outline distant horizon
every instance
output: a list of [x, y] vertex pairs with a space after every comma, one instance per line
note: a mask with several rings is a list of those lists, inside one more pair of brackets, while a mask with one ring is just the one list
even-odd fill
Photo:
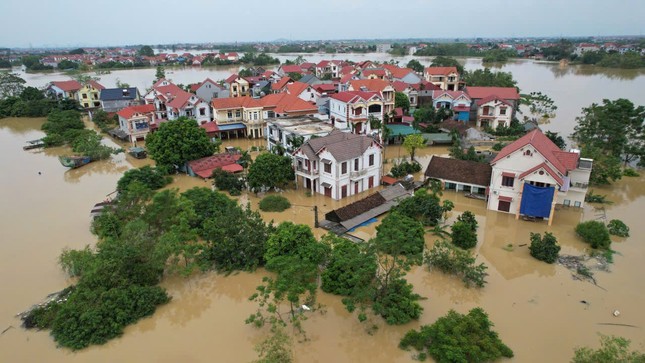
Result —
[[460, 43], [473, 42], [480, 39], [482, 42], [491, 41], [514, 41], [522, 39], [532, 40], [583, 39], [636, 39], [645, 38], [643, 35], [630, 35], [591, 35], [551, 36], [520, 36], [512, 37], [508, 36], [492, 37], [479, 37], [447, 38], [443, 37], [431, 38], [418, 37], [398, 38], [357, 38], [335, 39], [297, 39], [291, 40], [287, 39], [235, 41], [226, 41], [188, 42], [184, 41], [171, 43], [159, 44], [151, 43], [129, 44], [110, 44], [106, 45], [88, 44], [46, 45], [15, 46], [13, 47], [0, 44], [0, 49], [21, 50], [71, 49], [84, 48], [116, 48], [150, 46], [157, 49], [160, 46], [167, 47], [180, 45], [184, 46], [209, 45], [257, 44], [275, 44], [331, 42], [337, 43], [341, 42], [366, 43], [390, 43], [398, 41], [411, 42], [421, 42], [423, 41], [445, 43]]
[[231, 43], [268, 42], [278, 39], [313, 41], [320, 39], [405, 39], [413, 35], [414, 39], [488, 39], [542, 37], [546, 38], [601, 37], [623, 34], [642, 36], [645, 29], [645, 0], [614, 0], [609, 6], [603, 0], [536, 0], [519, 2], [515, 0], [465, 0], [447, 5], [437, 0], [408, 0], [395, 3], [385, 0], [328, 0], [324, 2], [304, 2], [297, 0], [284, 0], [268, 3], [261, 0], [247, 0], [243, 2], [232, 2], [225, 0], [185, 0], [180, 3], [170, 0], [141, 1], [113, 0], [108, 3], [76, 0], [5, 0], [0, 2], [0, 13], [4, 15], [0, 27], [2, 47], [26, 49], [39, 48], [106, 47], [124, 44]]

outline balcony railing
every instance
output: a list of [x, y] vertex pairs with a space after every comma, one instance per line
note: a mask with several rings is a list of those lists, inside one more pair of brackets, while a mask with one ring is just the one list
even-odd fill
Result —
[[318, 176], [318, 170], [315, 169], [309, 170], [307, 168], [301, 167], [297, 167], [296, 170], [297, 172], [313, 176]]
[[588, 189], [589, 183], [574, 182], [571, 184], [571, 188], [582, 189]]
[[354, 171], [350, 172], [350, 179], [358, 179], [367, 174], [367, 169], [365, 169], [358, 171]]

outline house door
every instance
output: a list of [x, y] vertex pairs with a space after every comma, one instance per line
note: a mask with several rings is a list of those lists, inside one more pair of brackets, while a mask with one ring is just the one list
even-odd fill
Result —
[[308, 178], [304, 178], [305, 180], [305, 185], [306, 189], [311, 189], [311, 180]]
[[511, 203], [507, 201], [502, 201], [500, 200], [498, 204], [498, 211], [509, 212], [510, 210], [510, 205]]
[[330, 187], [325, 187], [324, 190], [324, 195], [328, 197], [331, 197], [332, 195], [332, 188]]
[[341, 188], [341, 198], [343, 198], [347, 197], [347, 185], [343, 185]]
[[374, 185], [374, 176], [370, 176], [368, 179], [368, 188], [372, 188]]
[[358, 182], [355, 182], [354, 185], [354, 194], [358, 194], [359, 192], [359, 186]]

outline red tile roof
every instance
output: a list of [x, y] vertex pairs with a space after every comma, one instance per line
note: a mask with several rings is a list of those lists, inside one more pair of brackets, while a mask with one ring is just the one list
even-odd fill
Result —
[[303, 71], [303, 69], [298, 65], [282, 65], [281, 68], [284, 73], [284, 74], [293, 73], [302, 73]]
[[309, 88], [309, 85], [305, 83], [297, 81], [287, 85], [287, 90], [289, 94], [298, 96], [299, 95], [308, 88]]
[[203, 178], [210, 178], [213, 171], [217, 168], [221, 168], [224, 170], [231, 172], [241, 171], [243, 170], [242, 166], [236, 163], [241, 156], [240, 154], [236, 154], [222, 153], [187, 162], [192, 171], [196, 174]]
[[382, 77], [386, 76], [385, 75], [385, 70], [383, 69], [366, 69], [368, 70], [364, 70], [362, 74], [363, 74], [364, 77], [369, 77], [370, 75], [374, 75]]
[[378, 96], [378, 93], [374, 92], [364, 91], [344, 91], [331, 95], [331, 98], [338, 100], [345, 103], [352, 103], [363, 100], [367, 100], [375, 96]]
[[96, 81], [92, 80], [91, 79], [88, 83], [93, 87], [98, 90], [102, 90], [106, 88], [105, 87]]
[[174, 96], [175, 96], [171, 101], [167, 103], [167, 106], [177, 109], [183, 108], [189, 100], [190, 98], [194, 96], [194, 95], [188, 92], [182, 90], [181, 92], [177, 92]]
[[67, 92], [72, 91], [76, 91], [83, 87], [82, 86], [79, 82], [78, 82], [74, 80], [71, 80], [67, 81], [56, 81], [50, 82], [54, 85], [62, 90]]
[[325, 92], [330, 93], [335, 92], [337, 88], [336, 87], [334, 84], [329, 83], [325, 83], [323, 84], [316, 84], [312, 86], [315, 89], [319, 92], [321, 93]]
[[402, 92], [409, 87], [411, 87], [410, 84], [400, 81], [397, 80], [397, 81], [392, 82], [391, 85], [392, 85], [396, 92]]
[[[528, 145], [532, 146], [558, 171], [563, 175], [577, 167], [577, 163], [579, 156], [577, 153], [565, 152], [560, 149], [547, 137], [538, 129], [535, 129], [503, 148], [497, 156], [492, 160], [491, 165], [520, 149]], [[565, 154], [574, 154], [572, 155], [563, 155]]]
[[477, 101], [476, 104], [479, 106], [481, 106], [492, 101], [498, 102], [496, 101], [498, 101], [509, 106], [513, 105], [504, 99], [496, 95], [490, 95]]
[[457, 68], [453, 66], [451, 67], [429, 67], [425, 68], [425, 72], [426, 74], [435, 75], [447, 75], [451, 73], [456, 73], [458, 74]]
[[415, 73], [412, 69], [408, 68], [401, 68], [394, 65], [384, 65], [384, 69], [385, 68], [391, 73], [393, 78], [400, 79], [404, 78], [406, 76], [411, 73]]
[[219, 132], [219, 128], [216, 122], [207, 122], [205, 123], [200, 125], [200, 127], [204, 129], [207, 133], [215, 133]]
[[283, 89], [292, 79], [286, 76], [282, 78], [277, 82], [271, 85], [271, 89], [274, 91], [278, 91]]
[[472, 99], [482, 99], [488, 96], [492, 95], [496, 95], [506, 100], [519, 100], [520, 96], [516, 88], [512, 87], [475, 87], [467, 86], [466, 91], [471, 98]]
[[562, 186], [563, 184], [563, 179], [546, 163], [542, 163], [520, 174], [519, 179], [523, 179], [527, 176], [538, 170], [543, 169], [552, 177], [555, 179], [558, 184], [558, 185]]
[[379, 79], [370, 79], [368, 80], [354, 80], [350, 81], [350, 87], [355, 91], [361, 90], [361, 87], [365, 87], [369, 91], [377, 92], [381, 92], [390, 85], [388, 81], [383, 80]]
[[154, 112], [155, 108], [154, 104], [145, 104], [143, 105], [129, 106], [117, 112], [118, 116], [128, 119], [132, 118], [136, 114], [144, 114]]
[[238, 77], [238, 74], [232, 74], [232, 75], [228, 77], [225, 81], [225, 82], [230, 84], [231, 83], [235, 81]]
[[275, 94], [268, 95], [258, 100], [262, 107], [270, 108], [274, 108], [274, 112], [279, 113], [317, 113], [318, 111], [316, 106], [308, 102], [301, 99], [296, 95], [285, 93], [281, 93]]

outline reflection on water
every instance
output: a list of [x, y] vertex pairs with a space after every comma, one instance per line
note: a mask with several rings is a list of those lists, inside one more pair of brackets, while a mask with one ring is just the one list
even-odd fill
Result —
[[[597, 218], [596, 206], [588, 205], [584, 210], [573, 208], [557, 210], [553, 225], [515, 220], [514, 216], [486, 210], [484, 202], [448, 190], [442, 197], [454, 201], [456, 209], [448, 215], [450, 223], [464, 210], [473, 211], [479, 224], [478, 244], [474, 251], [478, 261], [488, 265], [488, 285], [483, 289], [466, 289], [460, 279], [421, 267], [412, 268], [407, 278], [424, 298], [421, 303], [425, 310], [420, 321], [397, 327], [386, 326], [380, 318], [371, 317], [368, 324], [362, 324], [345, 310], [340, 298], [320, 292], [319, 300], [325, 307], [325, 314], [315, 313], [303, 324], [311, 341], [295, 344], [295, 350], [298, 362], [410, 362], [410, 356], [396, 347], [406, 330], [431, 323], [451, 309], [463, 312], [480, 305], [488, 312], [501, 337], [515, 352], [514, 362], [568, 361], [575, 346], [597, 344], [597, 332], [620, 335], [633, 340], [635, 348], [645, 343], [641, 330], [597, 324], [609, 322], [644, 326], [645, 281], [642, 277], [645, 251], [639, 239], [645, 232], [641, 217], [645, 202], [645, 177], [623, 179], [611, 187], [598, 188], [593, 192], [606, 195], [615, 203], [605, 206], [606, 217], [621, 219], [631, 227], [632, 237], [620, 240], [613, 246], [619, 253], [610, 273], [598, 272], [595, 277], [604, 290], [589, 283], [573, 280], [568, 270], [534, 260], [528, 253], [529, 232], [553, 232], [558, 239], [564, 254], [582, 254], [588, 247], [576, 238], [573, 229], [577, 222]], [[0, 283], [6, 293], [0, 301], [0, 329], [20, 325], [14, 315], [51, 292], [61, 289], [70, 283], [57, 265], [56, 258], [63, 247], [80, 248], [96, 240], [89, 231], [91, 206], [115, 189], [116, 182], [126, 169], [152, 163], [149, 159], [138, 160], [123, 154], [73, 170], [62, 167], [56, 157], [71, 151], [61, 148], [25, 152], [21, 149], [25, 141], [42, 137], [42, 119], [0, 119], [0, 184], [2, 243], [0, 247]], [[48, 333], [10, 329], [0, 339], [1, 360], [11, 362], [111, 362], [115, 361], [198, 362], [222, 361], [243, 362], [256, 358], [252, 347], [269, 332], [245, 325], [244, 320], [257, 307], [247, 300], [266, 273], [261, 270], [253, 273], [240, 273], [225, 277], [211, 272], [185, 278], [176, 276], [167, 277], [163, 283], [174, 299], [160, 308], [153, 316], [127, 328], [123, 337], [77, 353], [57, 349]], [[290, 221], [314, 226], [313, 205], [319, 206], [320, 215], [363, 197], [366, 193], [337, 202], [318, 194], [309, 196], [301, 189], [282, 192], [294, 205], [283, 213], [260, 212], [265, 220]], [[184, 190], [197, 186], [210, 187], [210, 182], [178, 174], [169, 187]], [[386, 146], [387, 169], [397, 160], [408, 157], [401, 145]], [[425, 166], [431, 154], [448, 154], [446, 147], [427, 147], [417, 151], [418, 159]], [[224, 142], [244, 149], [263, 146], [264, 140], [239, 140]], [[377, 223], [358, 228], [354, 233], [365, 240], [374, 236]], [[236, 198], [256, 209], [261, 197], [249, 192]], [[425, 238], [430, 247], [436, 238], [429, 233]], [[618, 319], [610, 314], [616, 308], [622, 312]], [[315, 229], [316, 237], [325, 233], [323, 229]], [[503, 248], [509, 244], [513, 245], [511, 252]]]

